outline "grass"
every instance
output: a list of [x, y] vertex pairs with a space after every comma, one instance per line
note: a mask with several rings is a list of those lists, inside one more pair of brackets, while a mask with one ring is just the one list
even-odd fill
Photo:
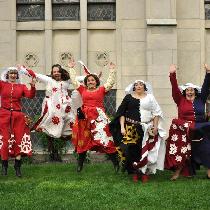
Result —
[[176, 181], [168, 181], [172, 173], [167, 171], [161, 172], [152, 177], [148, 183], [142, 184], [141, 182], [133, 183], [131, 177], [123, 173], [115, 174], [113, 169], [111, 163], [97, 163], [93, 164], [88, 164], [84, 166], [84, 170], [80, 173], [75, 172], [75, 164], [55, 164], [23, 165], [22, 169], [23, 177], [19, 178], [15, 177], [13, 168], [10, 165], [8, 177], [0, 176], [0, 209], [16, 209], [20, 210], [39, 209], [48, 209], [95, 210], [111, 209], [116, 210], [163, 209], [175, 209], [179, 210], [188, 209], [210, 209], [210, 180], [205, 179], [205, 170], [201, 170], [196, 177], [192, 179], [182, 178]]

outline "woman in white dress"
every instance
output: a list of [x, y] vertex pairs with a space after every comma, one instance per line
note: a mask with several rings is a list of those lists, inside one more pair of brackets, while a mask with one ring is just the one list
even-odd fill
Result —
[[75, 119], [76, 111], [72, 109], [72, 100], [69, 95], [68, 91], [70, 87], [70, 78], [68, 72], [62, 68], [59, 64], [52, 65], [51, 77], [42, 74], [34, 73], [33, 71], [22, 66], [20, 68], [20, 72], [27, 74], [35, 74], [37, 80], [46, 84], [46, 94], [42, 104], [42, 111], [41, 116], [35, 124], [32, 129], [33, 130], [44, 132], [49, 136], [54, 138], [58, 138], [68, 136], [71, 134], [71, 130]]

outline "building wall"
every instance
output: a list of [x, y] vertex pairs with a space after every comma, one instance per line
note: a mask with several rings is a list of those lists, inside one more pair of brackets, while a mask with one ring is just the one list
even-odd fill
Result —
[[[68, 59], [73, 57], [76, 60], [80, 59], [84, 61], [93, 72], [103, 71], [103, 80], [106, 80], [108, 73], [108, 68], [106, 64], [111, 61], [117, 63], [117, 78], [116, 82], [117, 96], [117, 107], [124, 96], [124, 88], [131, 82], [137, 79], [142, 79], [148, 81], [152, 84], [154, 94], [163, 109], [166, 120], [166, 126], [168, 126], [171, 119], [177, 115], [175, 106], [171, 96], [171, 89], [168, 77], [168, 71], [170, 63], [174, 63], [179, 66], [178, 75], [179, 84], [191, 82], [201, 85], [204, 75], [203, 63], [207, 62], [210, 66], [210, 31], [209, 33], [210, 24], [209, 20], [205, 20], [204, 0], [116, 0], [116, 21], [87, 21], [87, 0], [80, 0], [80, 21], [52, 21], [52, 4], [51, 0], [45, 0], [45, 21], [16, 22], [16, 1], [12, 0], [0, 0], [0, 66], [9, 66], [18, 63], [30, 64], [34, 70], [45, 74], [49, 74], [52, 64], [59, 63], [66, 66]], [[77, 65], [77, 74], [83, 73], [79, 65]], [[42, 85], [38, 83], [38, 89], [45, 89]]]

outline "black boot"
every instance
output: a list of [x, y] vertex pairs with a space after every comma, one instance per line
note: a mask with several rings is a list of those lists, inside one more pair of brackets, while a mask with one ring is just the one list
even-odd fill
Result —
[[77, 167], [77, 172], [81, 172], [83, 168], [83, 164], [86, 157], [86, 152], [85, 152], [78, 154], [78, 160], [77, 164], [78, 162]]
[[109, 154], [110, 160], [112, 161], [114, 168], [115, 172], [117, 173], [119, 171], [120, 167], [118, 157], [118, 153], [111, 153], [113, 154]]
[[16, 175], [17, 177], [21, 177], [22, 176], [20, 168], [21, 168], [21, 160], [19, 160], [15, 159], [14, 170], [15, 168]]
[[2, 160], [2, 172], [1, 172], [3, 176], [6, 176], [7, 174], [8, 164], [8, 160]]

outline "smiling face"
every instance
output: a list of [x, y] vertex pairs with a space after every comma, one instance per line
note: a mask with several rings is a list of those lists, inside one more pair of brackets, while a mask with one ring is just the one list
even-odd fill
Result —
[[56, 80], [57, 81], [61, 81], [61, 73], [59, 68], [57, 67], [53, 67], [52, 72], [52, 78]]
[[16, 70], [10, 70], [8, 73], [8, 81], [13, 83], [17, 81], [16, 80], [18, 79], [18, 71]]
[[88, 89], [95, 89], [97, 84], [97, 83], [94, 77], [93, 76], [89, 76], [87, 79], [87, 85]]
[[193, 101], [195, 98], [195, 89], [191, 87], [188, 87], [188, 89], [187, 87], [185, 91], [186, 95], [186, 99], [189, 100]]
[[145, 87], [144, 83], [139, 81], [140, 82], [135, 83], [134, 86], [134, 91], [137, 93], [144, 93], [145, 91]]

